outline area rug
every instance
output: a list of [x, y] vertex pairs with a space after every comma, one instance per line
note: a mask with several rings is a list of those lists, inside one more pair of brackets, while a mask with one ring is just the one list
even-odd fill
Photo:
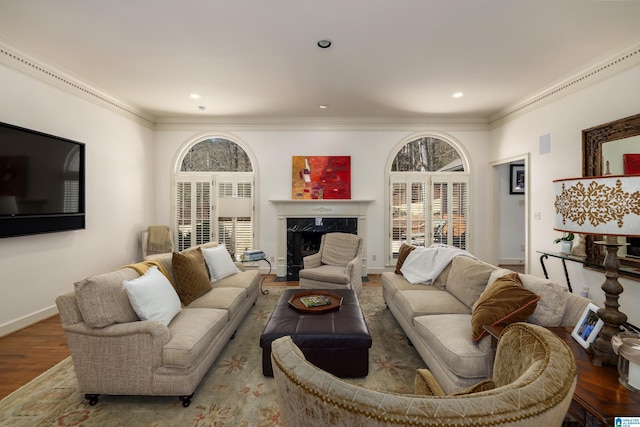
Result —
[[[279, 411], [273, 378], [264, 377], [262, 373], [259, 337], [284, 287], [272, 286], [268, 295], [261, 295], [232, 340], [228, 344], [196, 390], [191, 405], [184, 409], [177, 397], [101, 396], [97, 405], [90, 406], [78, 391], [72, 360], [68, 358], [15, 392], [0, 401], [0, 426], [169, 426], [268, 427], [281, 425]], [[370, 368], [368, 377], [345, 380], [354, 384], [371, 389], [400, 393], [412, 393], [415, 370], [426, 366], [415, 350], [409, 346], [403, 332], [391, 313], [384, 304], [381, 287], [364, 287], [359, 300], [374, 342], [370, 354]]]

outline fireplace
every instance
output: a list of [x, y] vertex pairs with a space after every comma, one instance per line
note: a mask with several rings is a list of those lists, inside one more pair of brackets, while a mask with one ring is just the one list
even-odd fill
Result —
[[314, 254], [319, 251], [322, 235], [332, 232], [341, 232], [355, 234], [357, 235], [357, 218], [287, 218], [287, 281], [299, 281], [299, 272], [303, 267], [303, 257]]
[[[362, 275], [366, 277], [367, 271], [367, 214], [368, 206], [373, 202], [369, 200], [322, 200], [269, 200], [277, 209], [277, 223], [276, 246], [277, 252], [275, 269], [278, 281], [298, 281], [297, 274], [302, 267], [302, 257], [318, 251], [322, 234], [332, 231], [338, 231], [356, 234], [363, 239], [363, 266]], [[290, 236], [294, 240], [298, 240], [299, 249], [291, 259], [291, 264], [296, 265], [289, 272], [289, 254], [295, 252], [289, 245]]]

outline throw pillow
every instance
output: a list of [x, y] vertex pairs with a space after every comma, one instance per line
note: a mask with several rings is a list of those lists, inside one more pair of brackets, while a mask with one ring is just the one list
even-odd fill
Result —
[[207, 272], [202, 252], [200, 248], [182, 253], [173, 253], [172, 260], [172, 267], [176, 284], [176, 288], [181, 301], [186, 306], [212, 289]]
[[157, 266], [152, 266], [144, 275], [132, 280], [128, 280], [123, 281], [123, 286], [127, 293], [130, 303], [140, 320], [153, 320], [162, 322], [164, 325], [168, 325], [171, 321], [181, 310], [180, 300], [174, 289], [166, 277], [158, 270]]
[[233, 274], [238, 273], [239, 271], [233, 260], [227, 250], [225, 246], [221, 244], [213, 248], [206, 248], [202, 249], [202, 253], [209, 271], [211, 282], [215, 282]]
[[402, 275], [402, 272], [400, 270], [406, 258], [416, 247], [412, 245], [409, 245], [405, 243], [403, 243], [399, 249], [397, 261], [395, 269], [395, 274], [399, 274]]
[[493, 326], [505, 326], [512, 323], [524, 321], [535, 311], [536, 305], [540, 297], [534, 293], [524, 288], [517, 273], [513, 273], [497, 279], [497, 280], [487, 287], [478, 300], [472, 315], [471, 321], [472, 325], [472, 337], [473, 341], [478, 341], [487, 333], [483, 327], [488, 325]]
[[479, 260], [465, 256], [456, 256], [451, 263], [451, 269], [447, 278], [446, 285], [446, 290], [471, 309], [487, 286], [489, 282], [490, 275], [494, 267]]

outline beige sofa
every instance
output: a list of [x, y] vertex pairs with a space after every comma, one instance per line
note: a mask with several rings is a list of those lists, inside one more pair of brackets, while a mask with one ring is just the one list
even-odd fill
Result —
[[[259, 270], [241, 271], [211, 283], [200, 249], [180, 254], [179, 260], [196, 260], [197, 266], [183, 273], [186, 264], [180, 262], [180, 279], [176, 282], [176, 255], [168, 254], [160, 256], [147, 263], [157, 266], [175, 284], [185, 285], [204, 280], [209, 283], [210, 291], [208, 287], [186, 297], [180, 292], [179, 297], [188, 304], [177, 302], [179, 311], [167, 325], [158, 320], [139, 320], [123, 286], [123, 281], [131, 281], [139, 277], [144, 263], [89, 277], [75, 284], [75, 290], [59, 297], [56, 301], [70, 349], [80, 390], [93, 406], [97, 403], [99, 394], [118, 395], [138, 395], [179, 396], [186, 408], [190, 403], [191, 397], [201, 380], [245, 317], [258, 295]], [[203, 246], [207, 249], [215, 247], [214, 243]], [[244, 270], [239, 263], [237, 269]]]
[[366, 389], [346, 382], [316, 367], [305, 360], [304, 356], [289, 337], [282, 337], [272, 343], [272, 362], [283, 427], [322, 427], [326, 426], [341, 427], [364, 426], [370, 427], [409, 426], [487, 426], [554, 427], [562, 425], [576, 387], [577, 373], [575, 361], [572, 352], [564, 342], [549, 330], [527, 323], [515, 323], [505, 329], [498, 345], [492, 379], [455, 396], [443, 396], [428, 370], [418, 370], [414, 385], [414, 395], [388, 393]]
[[[494, 354], [490, 337], [486, 335], [476, 342], [472, 338], [472, 315], [474, 306], [488, 285], [511, 272], [467, 256], [456, 256], [431, 284], [412, 284], [401, 274], [386, 272], [382, 274], [383, 298], [411, 342], [446, 393], [453, 393], [491, 377]], [[567, 288], [551, 281], [527, 274], [520, 274], [523, 287], [540, 296], [533, 314], [527, 318], [528, 322], [544, 326], [575, 326], [590, 300], [567, 292]]]

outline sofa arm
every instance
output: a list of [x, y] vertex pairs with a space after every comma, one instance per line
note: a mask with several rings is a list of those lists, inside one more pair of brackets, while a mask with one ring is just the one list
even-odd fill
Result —
[[64, 327], [81, 393], [102, 394], [151, 394], [153, 385], [153, 373], [162, 367], [163, 346], [170, 340], [169, 330], [162, 323], [155, 321], [139, 321], [112, 325], [103, 328], [90, 328], [82, 322]]
[[315, 268], [321, 266], [321, 253], [317, 252], [319, 253], [309, 255], [303, 258], [303, 264], [305, 269], [308, 268]]

